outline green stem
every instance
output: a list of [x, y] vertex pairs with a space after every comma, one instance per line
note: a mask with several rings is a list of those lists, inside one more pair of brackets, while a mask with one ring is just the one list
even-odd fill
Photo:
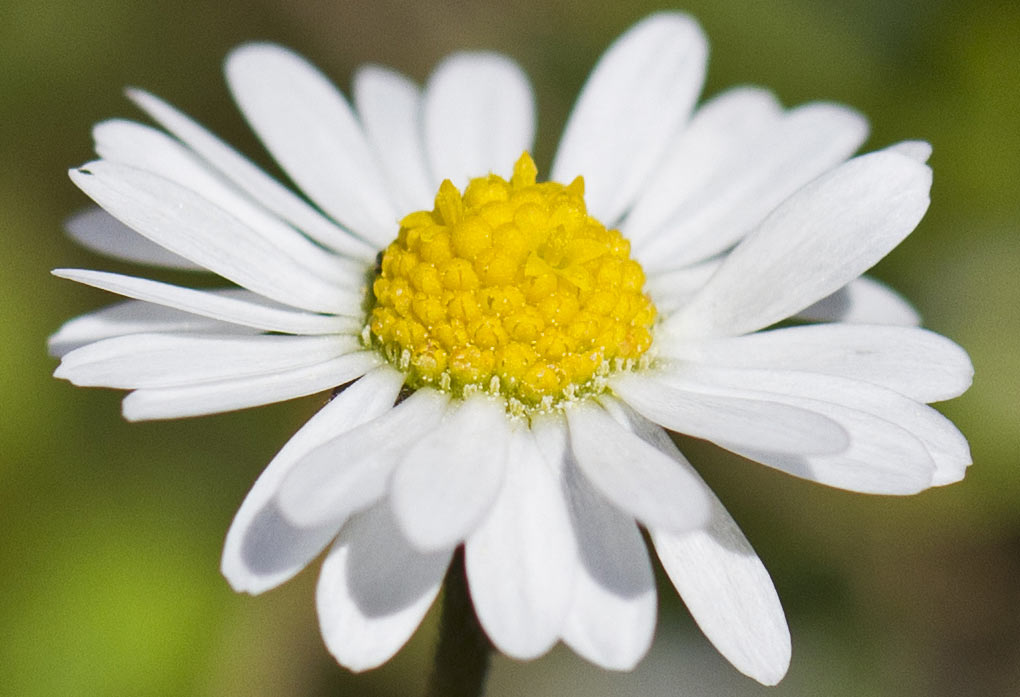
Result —
[[492, 647], [477, 619], [469, 596], [462, 548], [458, 548], [446, 576], [444, 598], [434, 665], [427, 692], [427, 697], [482, 697]]

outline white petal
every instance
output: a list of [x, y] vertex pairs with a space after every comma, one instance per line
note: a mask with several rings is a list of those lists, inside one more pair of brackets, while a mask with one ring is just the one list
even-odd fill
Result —
[[328, 252], [264, 209], [261, 205], [226, 182], [217, 172], [178, 142], [164, 133], [148, 126], [125, 120], [109, 120], [96, 125], [93, 130], [97, 153], [105, 160], [149, 172], [190, 190], [235, 218], [275, 248], [278, 255], [291, 259], [322, 278], [349, 287], [357, 287], [363, 283], [363, 264]]
[[[849, 448], [834, 454], [800, 454], [788, 451], [784, 453], [748, 442], [737, 445], [719, 441], [722, 447], [791, 474], [839, 488], [866, 493], [900, 495], [916, 493], [932, 485], [937, 465], [916, 430], [929, 433], [944, 442], [953, 435], [942, 432], [942, 425], [927, 419], [921, 406], [890, 391], [868, 384], [821, 375], [789, 371], [724, 369], [685, 364], [666, 374], [670, 384], [692, 392], [700, 390], [707, 394], [766, 400], [799, 408], [822, 415], [838, 423], [849, 436]], [[963, 469], [955, 463], [948, 463], [952, 470]]]
[[339, 663], [354, 671], [364, 671], [385, 663], [403, 646], [413, 633], [436, 597], [452, 555], [450, 550], [422, 553], [410, 546], [401, 534], [385, 501], [349, 522], [344, 528], [323, 564], [316, 595], [320, 628], [327, 647]]
[[590, 487], [571, 462], [565, 470], [565, 486], [570, 505], [570, 512], [580, 552], [580, 562], [573, 592], [573, 602], [563, 627], [563, 640], [577, 653], [591, 662], [611, 670], [631, 670], [647, 651], [653, 638], [657, 602], [654, 579], [644, 542], [634, 521], [609, 504]]
[[804, 105], [785, 114], [775, 126], [766, 129], [752, 142], [737, 152], [732, 160], [716, 172], [716, 179], [705, 182], [704, 189], [678, 209], [657, 235], [638, 245], [640, 257], [649, 259], [652, 268], [700, 261], [726, 250], [743, 237], [781, 202], [813, 179], [842, 162], [856, 150], [867, 136], [867, 122], [860, 114], [841, 105], [819, 103]]
[[647, 272], [645, 291], [652, 296], [657, 310], [664, 318], [685, 305], [693, 295], [705, 285], [721, 264], [722, 258], [716, 258], [696, 265], [660, 272]]
[[360, 349], [359, 340], [350, 336], [275, 336], [194, 335], [186, 333], [141, 333], [103, 340], [75, 350], [66, 355], [54, 373], [54, 377], [66, 379], [78, 386], [97, 386], [126, 389], [175, 387], [217, 380], [228, 380], [270, 374], [319, 364]]
[[301, 528], [291, 524], [280, 512], [275, 497], [287, 473], [307, 454], [323, 443], [391, 409], [403, 381], [403, 375], [385, 366], [369, 373], [345, 389], [326, 405], [293, 436], [269, 464], [252, 487], [234, 518], [226, 538], [221, 565], [221, 571], [236, 591], [257, 594], [283, 583], [307, 565], [339, 531], [340, 523], [327, 523], [321, 526]]
[[532, 92], [527, 77], [513, 61], [501, 55], [490, 53], [460, 53], [446, 58], [436, 69], [426, 85], [423, 108], [425, 144], [434, 186], [448, 178], [458, 187], [465, 185], [469, 177], [484, 176], [491, 172], [509, 176], [514, 164], [523, 152], [531, 149], [534, 137], [535, 119]]
[[770, 578], [754, 551], [716, 497], [681, 455], [673, 442], [662, 429], [617, 403], [623, 412], [613, 415], [699, 480], [707, 498], [710, 511], [708, 524], [699, 529], [675, 533], [652, 529], [650, 533], [664, 567], [698, 623], [723, 655], [740, 670], [762, 682], [774, 685], [785, 672], [790, 660], [790, 637], [779, 600]]
[[839, 453], [848, 445], [847, 435], [838, 423], [816, 412], [779, 403], [766, 397], [737, 397], [725, 395], [708, 395], [703, 392], [676, 388], [672, 383], [672, 376], [665, 372], [646, 375], [622, 374], [610, 380], [613, 390], [631, 407], [650, 420], [676, 432], [712, 441], [730, 449], [741, 446], [784, 453]]
[[578, 554], [556, 468], [546, 463], [527, 427], [517, 427], [512, 434], [504, 484], [485, 521], [468, 538], [465, 545], [465, 561], [471, 596], [476, 613], [489, 638], [502, 653], [521, 660], [536, 658], [548, 651], [557, 640], [571, 600]]
[[659, 13], [644, 19], [619, 37], [600, 59], [582, 90], [566, 126], [552, 170], [552, 180], [568, 182], [578, 175], [585, 177], [585, 197], [589, 212], [607, 225], [613, 225], [634, 201], [640, 188], [662, 157], [664, 151], [678, 130], [687, 120], [703, 84], [707, 54], [707, 42], [699, 26], [688, 16], [677, 13]]
[[891, 288], [869, 277], [862, 276], [842, 288], [809, 306], [797, 314], [798, 319], [810, 321], [837, 322], [856, 324], [873, 324], [915, 326], [920, 324], [921, 318], [909, 302]]
[[230, 333], [240, 336], [255, 334], [258, 330], [207, 318], [143, 301], [128, 301], [114, 304], [93, 312], [82, 315], [66, 322], [47, 340], [50, 356], [60, 357], [81, 346], [112, 337], [149, 332], [185, 332], [193, 334]]
[[[292, 310], [275, 304], [247, 291], [229, 290], [195, 290], [146, 279], [99, 271], [75, 269], [55, 269], [53, 275], [129, 297], [200, 316], [264, 330], [296, 334], [358, 333], [362, 322], [354, 317], [323, 315]], [[356, 312], [355, 302], [351, 302], [350, 312]]]
[[407, 451], [394, 473], [391, 485], [392, 504], [397, 521], [412, 544], [423, 550], [451, 547], [466, 538], [482, 519], [496, 497], [502, 482], [510, 437], [508, 420], [502, 401], [479, 395], [467, 398], [450, 412], [438, 427], [426, 434]]
[[327, 248], [359, 260], [370, 263], [375, 259], [376, 249], [337, 226], [307, 203], [232, 148], [185, 115], [157, 97], [140, 90], [128, 90], [128, 96], [142, 109], [230, 180], [253, 199]]
[[353, 98], [367, 138], [378, 157], [385, 177], [392, 187], [394, 200], [400, 211], [431, 210], [435, 191], [431, 184], [422, 137], [422, 102], [421, 91], [413, 82], [396, 72], [379, 66], [370, 65], [359, 68], [353, 79]]
[[920, 140], [909, 140], [900, 142], [886, 148], [885, 150], [901, 154], [922, 163], [926, 163], [932, 154], [932, 147], [930, 143]]
[[247, 226], [194, 192], [159, 176], [127, 166], [98, 160], [71, 172], [71, 178], [82, 190], [117, 218], [154, 242], [250, 290], [288, 305], [312, 311], [331, 312], [338, 310], [338, 297], [349, 294], [311, 274], [300, 264], [280, 255], [276, 247], [252, 232]]
[[762, 131], [778, 122], [782, 114], [782, 107], [771, 93], [759, 88], [742, 87], [729, 90], [713, 98], [699, 108], [688, 125], [674, 141], [659, 167], [643, 188], [637, 201], [622, 223], [621, 230], [634, 246], [633, 253], [642, 262], [639, 251], [642, 244], [697, 196], [704, 196], [710, 184], [716, 187], [727, 185], [727, 180], [721, 173], [733, 176], [734, 162], [743, 162], [743, 154], [757, 142]]
[[124, 417], [131, 421], [176, 418], [218, 413], [278, 402], [312, 394], [349, 382], [379, 365], [380, 359], [375, 352], [359, 351], [308, 367], [240, 379], [205, 383], [187, 386], [136, 390], [124, 399], [122, 409]]
[[399, 213], [388, 199], [384, 181], [362, 131], [348, 103], [324, 75], [292, 51], [270, 44], [248, 44], [233, 51], [227, 59], [226, 72], [231, 92], [247, 120], [274, 158], [302, 190], [324, 211], [377, 247], [386, 246], [395, 236]]
[[845, 377], [886, 387], [920, 402], [932, 402], [951, 398], [963, 393], [971, 384], [973, 368], [965, 351], [952, 341], [933, 332], [915, 327], [824, 324], [784, 328], [742, 336], [689, 344], [663, 342], [660, 346], [661, 355], [722, 367], [791, 370]]
[[579, 468], [598, 491], [612, 503], [647, 526], [677, 531], [701, 526], [706, 520], [709, 512], [703, 484], [690, 468], [682, 466], [674, 457], [668, 456], [616, 422], [604, 409], [590, 402], [579, 402], [566, 410], [570, 433], [571, 448]]
[[733, 335], [747, 333], [782, 320], [849, 283], [881, 259], [914, 229], [928, 207], [932, 173], [928, 167], [896, 153], [879, 152], [855, 158], [808, 184], [780, 205], [767, 219], [728, 255], [717, 273], [682, 311], [665, 324], [684, 336]]
[[720, 503], [712, 496], [713, 516], [708, 528], [682, 533], [667, 533], [656, 530], [651, 531], [653, 543], [665, 570], [701, 629], [715, 646], [738, 670], [766, 685], [776, 685], [787, 672], [791, 655], [790, 634], [778, 596], [767, 571], [742, 533]]
[[391, 411], [329, 441], [305, 455], [289, 474], [280, 491], [279, 499], [281, 511], [298, 526], [315, 527], [331, 521], [340, 521], [374, 503], [384, 495], [393, 469], [410, 446], [439, 423], [448, 403], [448, 396], [431, 389], [419, 389]]
[[137, 263], [168, 268], [195, 271], [205, 269], [197, 264], [169, 251], [139, 234], [119, 221], [101, 208], [93, 208], [77, 214], [66, 222], [66, 231], [76, 242], [90, 250], [111, 257]]

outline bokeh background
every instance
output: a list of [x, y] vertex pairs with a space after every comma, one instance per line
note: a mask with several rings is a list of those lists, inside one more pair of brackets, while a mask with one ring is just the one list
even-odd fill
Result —
[[[539, 104], [538, 164], [547, 166], [570, 105], [591, 65], [612, 38], [661, 3], [543, 2], [244, 0], [166, 2], [6, 0], [0, 6], [0, 510], [0, 694], [22, 697], [156, 695], [230, 696], [419, 694], [435, 637], [435, 608], [409, 645], [387, 667], [355, 677], [331, 661], [319, 638], [313, 607], [315, 568], [258, 599], [234, 594], [218, 572], [220, 546], [234, 512], [263, 465], [319, 405], [321, 397], [190, 421], [126, 424], [119, 416], [119, 393], [77, 389], [53, 379], [44, 339], [67, 318], [111, 301], [108, 296], [49, 276], [50, 267], [75, 266], [132, 271], [75, 247], [62, 233], [62, 220], [87, 204], [64, 172], [91, 158], [90, 126], [105, 117], [139, 117], [122, 95], [122, 86], [143, 86], [182, 108], [261, 162], [268, 161], [230, 103], [219, 69], [227, 50], [246, 39], [270, 39], [295, 47], [347, 88], [353, 67], [368, 60], [392, 65], [421, 81], [441, 56], [460, 48], [492, 48], [516, 57], [532, 78]], [[712, 45], [706, 95], [740, 82], [767, 85], [788, 105], [823, 98], [856, 106], [873, 120], [869, 150], [909, 137], [933, 142], [934, 203], [918, 230], [873, 272], [914, 299], [929, 326], [967, 347], [978, 371], [972, 391], [942, 408], [968, 434], [976, 463], [963, 483], [904, 499], [855, 495], [801, 482], [694, 441], [681, 444], [736, 517], [772, 574], [787, 611], [795, 645], [792, 669], [779, 688], [761, 688], [718, 658], [666, 583], [662, 588], [657, 639], [651, 654], [634, 674], [609, 674], [561, 649], [531, 664], [496, 658], [489, 695], [1016, 695], [1020, 693], [1020, 462], [1017, 427], [1020, 270], [1020, 5], [996, 0], [900, 2], [881, 0], [742, 2], [738, 0], [693, 0], [683, 6], [701, 19]]]

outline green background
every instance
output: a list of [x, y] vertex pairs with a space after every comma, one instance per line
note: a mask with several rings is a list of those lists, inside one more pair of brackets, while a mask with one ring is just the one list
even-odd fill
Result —
[[[422, 81], [440, 57], [459, 48], [492, 48], [515, 57], [532, 77], [539, 103], [539, 165], [546, 168], [570, 105], [593, 62], [612, 38], [660, 4], [567, 2], [339, 2], [279, 0], [157, 3], [5, 0], [0, 12], [0, 517], [0, 693], [20, 697], [77, 695], [414, 695], [427, 672], [435, 627], [434, 611], [406, 649], [382, 669], [355, 677], [331, 661], [318, 636], [313, 601], [316, 566], [258, 599], [234, 594], [217, 571], [222, 540], [234, 512], [263, 465], [323, 400], [318, 398], [189, 421], [128, 424], [119, 417], [119, 392], [77, 389], [52, 377], [44, 339], [66, 319], [111, 301], [110, 296], [49, 277], [48, 269], [63, 265], [131, 271], [77, 248], [62, 234], [62, 221], [87, 202], [66, 177], [66, 169], [91, 159], [89, 128], [104, 117], [139, 117], [122, 95], [122, 86], [139, 85], [169, 100], [265, 164], [266, 160], [226, 95], [219, 67], [229, 48], [248, 39], [277, 40], [308, 56], [346, 89], [353, 68], [366, 60], [386, 63]], [[964, 482], [906, 499], [861, 496], [814, 486], [690, 441], [683, 448], [741, 525], [770, 570], [786, 608], [795, 644], [791, 671], [779, 688], [765, 689], [738, 674], [713, 652], [667, 584], [662, 586], [657, 644], [634, 674], [609, 674], [560, 648], [535, 663], [495, 660], [490, 695], [1020, 695], [1020, 524], [1017, 421], [1020, 169], [1020, 4], [1000, 2], [783, 1], [772, 3], [700, 0], [683, 6], [702, 21], [712, 45], [706, 95], [742, 83], [770, 86], [787, 105], [824, 98], [854, 105], [872, 119], [871, 150], [908, 137], [932, 141], [935, 182], [931, 210], [916, 232], [873, 272], [912, 298], [930, 326], [968, 348], [978, 371], [972, 391], [942, 408], [969, 437], [976, 463]]]

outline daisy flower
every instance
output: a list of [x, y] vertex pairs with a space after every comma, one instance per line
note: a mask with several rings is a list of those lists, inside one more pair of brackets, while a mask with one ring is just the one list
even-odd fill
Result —
[[422, 88], [392, 70], [368, 65], [355, 74], [350, 102], [304, 59], [274, 44], [242, 45], [226, 60], [227, 81], [241, 112], [300, 193], [293, 192], [168, 103], [136, 89], [128, 96], [165, 130], [119, 119], [95, 127], [97, 159], [71, 172], [71, 179], [101, 207], [71, 220], [70, 234], [94, 250], [145, 264], [210, 271], [231, 285], [201, 290], [99, 270], [56, 270], [56, 275], [132, 299], [67, 322], [51, 339], [60, 377], [79, 385], [129, 389], [122, 411], [128, 420], [176, 418], [227, 411], [333, 390], [335, 395], [280, 451], [250, 490], [227, 535], [221, 569], [235, 590], [258, 594], [291, 578], [327, 547], [316, 595], [321, 632], [336, 660], [355, 671], [385, 663], [411, 636], [436, 596], [454, 551], [462, 545], [473, 609], [493, 646], [513, 658], [534, 659], [560, 640], [600, 667], [627, 670], [641, 660], [652, 639], [657, 607], [653, 571], [641, 528], [700, 628], [734, 667], [765, 684], [778, 683], [788, 668], [791, 638], [770, 576], [733, 520], [677, 448], [667, 430], [700, 438], [789, 474], [857, 492], [906, 495], [961, 479], [971, 457], [958, 429], [926, 404], [960, 395], [973, 374], [964, 350], [921, 327], [912, 308], [889, 288], [861, 276], [916, 228], [930, 201], [929, 145], [911, 141], [852, 158], [868, 132], [864, 117], [844, 106], [818, 102], [786, 110], [762, 88], [731, 88], [697, 107], [708, 47], [695, 20], [666, 12], [643, 20], [615, 41], [597, 63], [573, 109], [546, 182], [529, 156], [535, 129], [533, 91], [515, 62], [493, 53], [460, 53], [443, 60]]

